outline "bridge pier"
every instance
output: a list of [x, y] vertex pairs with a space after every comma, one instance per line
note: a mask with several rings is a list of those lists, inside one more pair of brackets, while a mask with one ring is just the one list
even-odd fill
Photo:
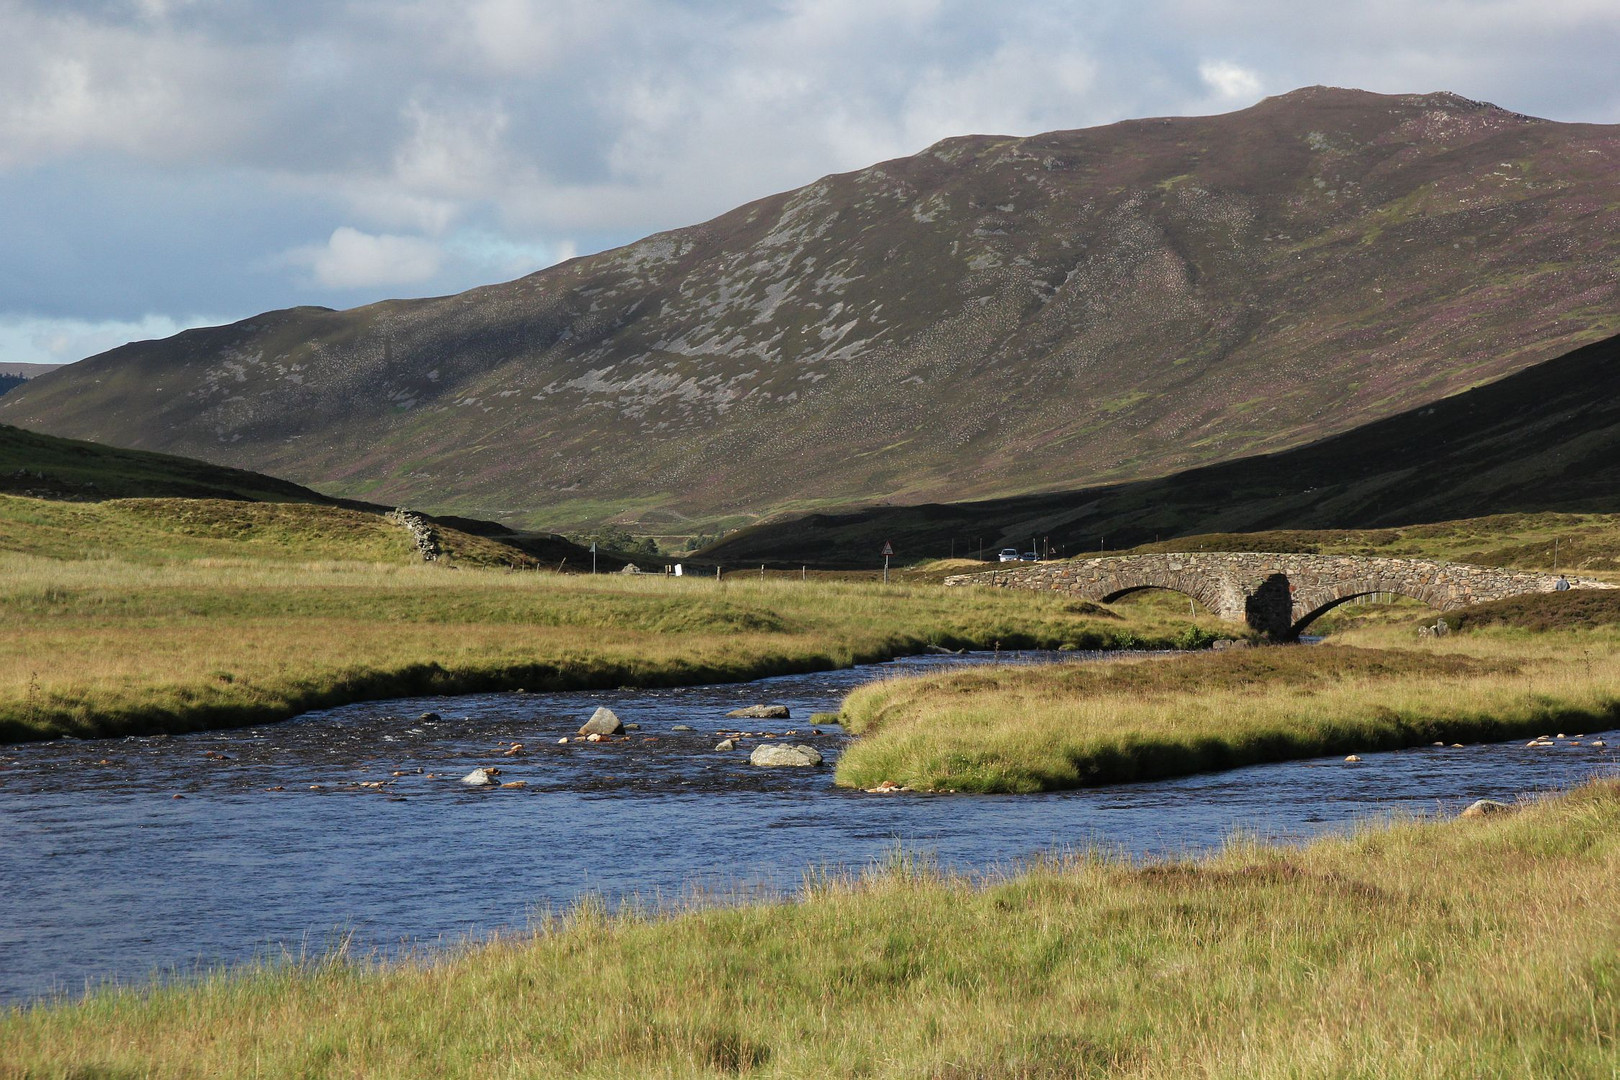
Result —
[[1442, 611], [1527, 593], [1555, 591], [1563, 581], [1571, 589], [1615, 589], [1608, 583], [1554, 575], [1425, 560], [1293, 554], [1200, 552], [1124, 556], [1060, 561], [947, 578], [944, 584], [955, 587], [972, 585], [1056, 591], [1103, 603], [1147, 588], [1168, 589], [1192, 597], [1215, 615], [1276, 640], [1294, 640], [1316, 617], [1355, 597], [1383, 592], [1410, 597]]

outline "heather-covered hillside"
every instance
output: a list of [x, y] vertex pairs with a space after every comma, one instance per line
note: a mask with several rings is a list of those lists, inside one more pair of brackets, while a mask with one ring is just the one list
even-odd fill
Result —
[[454, 297], [384, 303], [344, 312], [301, 308], [122, 348], [38, 379], [0, 399], [0, 421], [270, 472], [337, 494], [556, 527], [615, 517], [656, 533], [855, 503], [940, 501], [1065, 489], [1159, 475], [1309, 442], [1475, 386], [1620, 330], [1620, 127], [1551, 123], [1445, 93], [1395, 96], [1310, 87], [1226, 116], [1143, 120], [1024, 138], [973, 136], [757, 201], [708, 222]]

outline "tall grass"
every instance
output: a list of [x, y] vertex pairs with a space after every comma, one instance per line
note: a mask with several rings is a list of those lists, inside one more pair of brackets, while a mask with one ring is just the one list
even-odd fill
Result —
[[0, 553], [0, 739], [128, 734], [267, 721], [347, 701], [411, 694], [693, 683], [829, 668], [921, 651], [931, 644], [953, 647], [1118, 647], [1206, 638], [1218, 624], [1153, 615], [1127, 621], [1091, 616], [1049, 597], [866, 583], [681, 579], [654, 576], [572, 576], [418, 565], [204, 558], [164, 564], [116, 559], [65, 561]]
[[1620, 640], [1612, 634], [1471, 634], [1421, 643], [1407, 627], [1361, 634], [1356, 645], [1237, 650], [1146, 662], [983, 669], [891, 680], [859, 688], [845, 701], [840, 719], [863, 737], [843, 753], [836, 772], [840, 784], [868, 788], [887, 782], [928, 790], [1026, 792], [1149, 779], [1272, 761], [1455, 741], [1481, 741], [1613, 726], [1620, 718]]
[[1620, 1074], [1620, 787], [1608, 782], [1496, 819], [1398, 823], [1296, 849], [1236, 841], [1215, 858], [1137, 866], [1090, 854], [1049, 860], [987, 881], [951, 876], [909, 859], [867, 876], [820, 876], [797, 902], [649, 916], [587, 902], [523, 935], [393, 966], [340, 955], [312, 965], [269, 965], [165, 987], [97, 991], [81, 1001], [0, 1013], [0, 1077], [140, 1076], [471, 1077], [1177, 1077], [1242, 1078], [1608, 1077]]

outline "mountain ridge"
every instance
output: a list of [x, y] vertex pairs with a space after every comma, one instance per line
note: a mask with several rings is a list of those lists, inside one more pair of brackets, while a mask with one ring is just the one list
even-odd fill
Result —
[[1027, 137], [955, 136], [920, 152], [755, 200], [706, 222], [456, 296], [381, 303], [345, 312], [301, 308], [122, 348], [40, 378], [0, 399], [0, 418], [23, 426], [274, 472], [336, 494], [559, 528], [608, 519], [664, 523], [737, 521], [875, 501], [917, 502], [1049, 491], [1160, 475], [1309, 442], [1510, 374], [1620, 329], [1620, 126], [1553, 123], [1459, 97], [1305, 88], [1223, 116], [1144, 119]]
[[991, 553], [1005, 543], [1027, 551], [1031, 542], [1066, 555], [1166, 541], [1155, 549], [1170, 550], [1175, 538], [1203, 534], [1252, 534], [1268, 530], [1377, 529], [1504, 514], [1620, 512], [1620, 336], [1614, 336], [1472, 390], [1300, 447], [1135, 483], [968, 503], [881, 507], [767, 523], [739, 532], [702, 551], [702, 557], [720, 562], [872, 566], [882, 543], [891, 543], [903, 561], [970, 553], [978, 541]]

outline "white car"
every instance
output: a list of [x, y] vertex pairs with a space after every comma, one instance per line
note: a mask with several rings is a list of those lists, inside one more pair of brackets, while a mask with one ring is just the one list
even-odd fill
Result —
[[998, 561], [1003, 562], [1016, 562], [1020, 561], [1020, 555], [1016, 548], [1004, 548], [999, 552]]

